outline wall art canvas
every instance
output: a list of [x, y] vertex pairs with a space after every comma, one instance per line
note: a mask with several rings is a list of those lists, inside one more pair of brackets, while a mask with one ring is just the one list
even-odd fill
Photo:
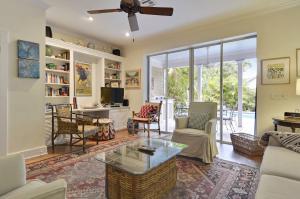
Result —
[[290, 82], [290, 58], [288, 57], [284, 57], [282, 58], [266, 59], [262, 60], [261, 67], [262, 65], [262, 84], [289, 84]]
[[86, 63], [76, 62], [75, 65], [75, 95], [78, 96], [92, 96], [92, 67], [91, 65]]
[[125, 71], [125, 87], [128, 89], [139, 89], [141, 86], [141, 73], [140, 69], [136, 69], [138, 70], [131, 70]]
[[26, 59], [39, 60], [39, 44], [37, 43], [30, 42], [28, 41], [18, 40], [18, 58], [21, 59]]
[[39, 61], [35, 60], [25, 59], [19, 59], [18, 62], [19, 67], [18, 70], [18, 76], [21, 78], [31, 78], [38, 79], [40, 78]]
[[300, 48], [296, 50], [296, 56], [297, 70], [297, 76], [300, 77]]

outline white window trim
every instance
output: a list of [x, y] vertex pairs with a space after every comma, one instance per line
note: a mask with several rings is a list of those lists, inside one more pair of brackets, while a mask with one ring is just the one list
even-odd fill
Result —
[[8, 105], [8, 54], [9, 32], [0, 30], [0, 61], [0, 156], [4, 156], [8, 154], [7, 146], [8, 136]]

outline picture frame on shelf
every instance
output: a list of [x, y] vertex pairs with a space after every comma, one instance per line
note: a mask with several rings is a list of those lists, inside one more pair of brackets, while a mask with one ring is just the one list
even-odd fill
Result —
[[130, 89], [140, 89], [141, 87], [141, 71], [140, 69], [136, 69], [134, 70], [126, 70], [125, 73], [125, 88]]
[[110, 87], [115, 88], [119, 88], [120, 86], [119, 82], [111, 82], [110, 85]]
[[297, 77], [300, 77], [300, 48], [299, 48], [297, 49], [296, 50], [296, 61], [297, 73]]
[[263, 59], [261, 62], [261, 81], [262, 85], [282, 84], [289, 84], [290, 82], [290, 57], [281, 57], [279, 58]]

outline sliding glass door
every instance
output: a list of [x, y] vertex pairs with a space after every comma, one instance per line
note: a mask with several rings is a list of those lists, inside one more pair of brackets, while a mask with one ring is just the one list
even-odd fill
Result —
[[149, 75], [148, 96], [150, 101], [163, 100], [162, 123], [162, 130], [168, 132], [173, 132], [175, 125], [174, 117], [187, 116], [190, 101], [203, 101], [216, 102], [218, 105], [217, 139], [226, 142], [230, 142], [230, 134], [236, 132], [245, 132], [251, 134], [255, 134], [256, 83], [257, 70], [256, 49], [256, 36], [242, 39], [226, 41], [204, 46], [178, 51], [161, 54], [148, 57], [149, 64], [148, 67]]

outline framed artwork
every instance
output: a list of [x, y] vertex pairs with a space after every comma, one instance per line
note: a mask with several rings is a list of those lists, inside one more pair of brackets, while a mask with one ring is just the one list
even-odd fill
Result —
[[290, 57], [283, 57], [281, 58], [265, 59], [261, 61], [261, 64], [262, 84], [266, 85], [271, 84], [289, 84], [290, 82]]
[[297, 71], [297, 76], [300, 77], [300, 48], [298, 49], [296, 49], [296, 57]]
[[92, 96], [92, 67], [91, 65], [86, 63], [77, 62], [75, 63], [75, 67], [74, 74], [75, 72], [74, 78], [75, 92], [75, 96]]
[[119, 88], [120, 86], [119, 87], [119, 82], [111, 82], [110, 85], [112, 88]]
[[141, 70], [139, 69], [135, 70], [131, 70], [125, 71], [125, 88], [130, 89], [139, 89], [141, 86]]
[[23, 59], [19, 59], [18, 62], [19, 67], [18, 72], [18, 76], [21, 78], [28, 78], [39, 79], [40, 77], [39, 65], [39, 61], [33, 60]]
[[40, 44], [27, 41], [19, 40], [17, 41], [18, 53], [18, 77], [23, 78], [30, 78], [39, 79], [40, 77], [40, 73], [39, 54], [39, 45]]

